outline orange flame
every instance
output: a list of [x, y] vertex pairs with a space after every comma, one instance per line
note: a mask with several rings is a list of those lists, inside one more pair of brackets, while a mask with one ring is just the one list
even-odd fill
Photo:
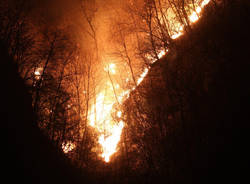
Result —
[[117, 151], [116, 149], [117, 145], [120, 140], [120, 138], [124, 125], [123, 121], [120, 121], [118, 125], [114, 125], [111, 130], [108, 131], [112, 132], [112, 134], [106, 138], [104, 134], [101, 134], [99, 138], [99, 142], [102, 146], [103, 150], [103, 152], [101, 156], [105, 159], [106, 162], [109, 162], [110, 160], [110, 156], [116, 152]]
[[[101, 157], [103, 157], [106, 163], [110, 161], [111, 154], [112, 156], [117, 150], [117, 145], [120, 140], [120, 138], [124, 125], [123, 121], [119, 121], [119, 123], [118, 123], [112, 118], [113, 106], [117, 100], [114, 95], [114, 91], [107, 78], [107, 87], [102, 91], [98, 93], [95, 104], [92, 105], [91, 108], [89, 116], [89, 125], [95, 128], [99, 135], [99, 137], [98, 141], [102, 148], [102, 152]], [[103, 69], [111, 75], [112, 75], [116, 74], [116, 65], [112, 63]], [[114, 88], [118, 90], [120, 88], [119, 84], [114, 84]], [[119, 119], [121, 116], [121, 111], [118, 111], [116, 114]], [[121, 96], [124, 94], [122, 92], [119, 97], [118, 95], [118, 100], [122, 101], [122, 100]]]
[[[202, 10], [210, 1], [211, 0], [203, 0], [200, 6], [196, 7], [195, 11], [192, 12], [188, 17], [191, 23], [194, 23], [199, 19], [200, 15], [200, 14]], [[172, 39], [176, 39], [177, 38], [183, 34], [183, 25], [179, 25], [179, 27], [178, 25], [176, 31], [171, 37]]]
[[35, 78], [37, 80], [39, 80], [41, 77], [43, 70], [43, 68], [41, 67], [37, 67], [39, 68], [36, 68], [34, 72]]
[[[146, 67], [136, 82], [136, 86], [134, 86], [130, 89], [117, 92], [116, 96], [115, 98], [114, 91], [111, 86], [100, 92], [98, 94], [96, 98], [96, 102], [91, 106], [89, 114], [89, 125], [95, 128], [99, 135], [98, 141], [102, 148], [101, 156], [105, 162], [109, 162], [111, 157], [117, 150], [117, 146], [120, 140], [120, 139], [124, 125], [123, 121], [116, 122], [112, 117], [112, 112], [114, 112], [113, 108], [114, 104], [118, 101], [118, 103], [122, 104], [124, 100], [128, 98], [131, 91], [135, 90], [137, 86], [141, 83], [148, 73], [150, 68], [151, 67]], [[201, 12], [202, 8], [207, 4], [208, 4], [210, 0], [204, 0], [201, 5], [196, 8], [196, 10], [189, 15], [189, 19], [192, 23], [197, 21]], [[111, 63], [103, 69], [110, 74], [109, 75], [116, 75], [116, 64]], [[183, 25], [179, 25], [176, 30], [174, 34], [172, 35], [172, 39], [176, 39], [183, 34]], [[160, 50], [158, 54], [159, 59], [165, 55], [168, 50]], [[122, 111], [117, 109], [116, 114], [117, 118], [122, 118]], [[148, 55], [148, 59], [153, 63], [157, 61], [157, 60]], [[117, 84], [113, 84], [115, 89], [120, 89], [120, 86]], [[69, 145], [68, 147], [64, 145], [63, 149], [67, 147], [70, 151]], [[129, 82], [129, 78], [126, 78], [126, 82]]]
[[74, 149], [76, 145], [70, 141], [66, 142], [63, 142], [62, 145], [62, 149], [65, 154], [66, 152], [66, 154]]

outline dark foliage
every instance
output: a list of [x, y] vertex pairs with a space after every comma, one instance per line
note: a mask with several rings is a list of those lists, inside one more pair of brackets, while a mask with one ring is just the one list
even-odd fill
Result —
[[1, 148], [3, 165], [3, 181], [10, 183], [54, 183], [83, 183], [86, 179], [78, 170], [73, 168], [66, 160], [65, 156], [43, 135], [37, 126], [35, 114], [33, 112], [31, 95], [28, 92], [28, 90], [20, 76], [18, 75], [17, 68], [12, 59], [8, 54], [6, 47], [1, 43], [0, 51], [1, 67], [1, 98], [2, 96], [1, 105], [1, 128], [3, 137], [1, 140], [2, 144]]
[[[249, 29], [246, 25], [250, 20], [250, 4], [246, 1], [223, 1], [223, 4], [210, 4], [203, 13], [203, 17], [199, 22], [192, 26], [192, 31], [175, 40], [167, 56], [155, 63], [144, 81], [130, 97], [125, 106], [125, 110], [129, 124], [128, 128], [130, 145], [136, 145], [136, 150], [130, 152], [130, 167], [137, 167], [144, 171], [143, 176], [131, 181], [146, 183], [155, 183], [159, 182], [168, 183], [210, 183], [217, 182], [224, 183], [232, 181], [240, 184], [246, 179], [249, 168], [249, 152], [247, 147], [249, 138], [248, 131], [250, 127], [248, 118], [250, 101], [250, 88], [249, 83], [250, 77], [249, 46], [250, 40]], [[139, 165], [134, 165], [136, 158], [141, 160]], [[146, 112], [146, 116], [137, 115]], [[137, 152], [137, 158], [131, 156]]]

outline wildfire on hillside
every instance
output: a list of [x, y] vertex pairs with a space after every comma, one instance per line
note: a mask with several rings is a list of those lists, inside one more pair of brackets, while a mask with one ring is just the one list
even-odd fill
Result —
[[[109, 162], [112, 155], [117, 152], [117, 146], [120, 140], [123, 129], [126, 123], [121, 120], [116, 120], [111, 114], [116, 114], [117, 119], [121, 119], [122, 115], [122, 110], [118, 108], [114, 108], [117, 104], [121, 104], [128, 98], [130, 94], [143, 80], [147, 75], [149, 71], [150, 67], [146, 67], [141, 74], [137, 79], [136, 84], [129, 89], [124, 89], [120, 88], [119, 84], [111, 81], [110, 77], [114, 77], [118, 73], [117, 70], [118, 66], [114, 63], [110, 63], [104, 67], [104, 71], [108, 73], [109, 77], [105, 78], [105, 87], [98, 93], [97, 93], [95, 102], [91, 104], [90, 111], [88, 117], [89, 126], [94, 128], [98, 134], [98, 142], [101, 146], [102, 152], [100, 155], [104, 160], [105, 162]], [[194, 11], [188, 16], [191, 23], [193, 23], [198, 20], [203, 7], [209, 3], [210, 0], [204, 0], [200, 5], [196, 7], [195, 11]], [[183, 33], [184, 26], [178, 23], [177, 23], [176, 29], [170, 38], [175, 39], [181, 36]], [[66, 143], [63, 143], [62, 148], [65, 153], [67, 153], [75, 148], [74, 144], [70, 142]], [[162, 58], [169, 51], [164, 49], [158, 52], [158, 59]], [[158, 60], [148, 57], [152, 64]], [[129, 81], [129, 78], [126, 78], [125, 84]]]

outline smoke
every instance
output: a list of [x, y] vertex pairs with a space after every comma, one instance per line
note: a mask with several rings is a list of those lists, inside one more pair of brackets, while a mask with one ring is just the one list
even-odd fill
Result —
[[79, 0], [29, 0], [30, 11], [29, 14], [32, 19], [33, 23], [38, 26], [51, 27], [64, 27], [69, 25], [73, 23], [72, 19], [73, 20], [76, 20], [74, 16], [76, 15], [76, 12], [79, 12], [78, 4]]
[[114, 46], [111, 39], [113, 36], [111, 32], [113, 20], [121, 15], [122, 10], [126, 4], [128, 0], [24, 0], [28, 7], [29, 7], [29, 11], [26, 12], [34, 26], [34, 32], [41, 33], [53, 32], [59, 30], [65, 33], [69, 37], [70, 41], [78, 45], [82, 53], [87, 53], [94, 52], [95, 46], [94, 40], [89, 33], [91, 32], [91, 28], [87, 20], [86, 14], [83, 13], [83, 9], [86, 10], [87, 14], [92, 16], [91, 23], [95, 31], [95, 34], [98, 47], [98, 51], [100, 62], [104, 62], [110, 59], [106, 56], [114, 52]]
[[[112, 19], [119, 10], [125, 4], [126, 0], [77, 0], [29, 0], [25, 3], [29, 3], [30, 9], [29, 15], [32, 21], [35, 26], [40, 27], [41, 30], [46, 29], [64, 29], [74, 36], [76, 40], [84, 40], [84, 42], [90, 39], [87, 33], [89, 30], [89, 26], [86, 21], [86, 17], [84, 17], [81, 6], [83, 1], [84, 6], [89, 12], [93, 11], [94, 15], [92, 22], [94, 26], [96, 33], [97, 38], [101, 48], [104, 46], [102, 46], [107, 40], [109, 36], [110, 38], [109, 32], [110, 26]], [[86, 42], [85, 45], [89, 45]]]

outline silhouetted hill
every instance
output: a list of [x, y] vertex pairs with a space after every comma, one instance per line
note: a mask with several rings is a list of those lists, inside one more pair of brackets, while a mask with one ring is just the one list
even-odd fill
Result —
[[[212, 3], [204, 10], [202, 18], [192, 26], [192, 30], [175, 40], [169, 52], [165, 57], [153, 64], [147, 76], [138, 88], [131, 95], [126, 103], [127, 109], [136, 109], [136, 99], [142, 98], [140, 108], [150, 113], [143, 123], [152, 126], [139, 139], [144, 140], [144, 144], [152, 150], [143, 150], [152, 154], [152, 169], [148, 171], [151, 176], [142, 180], [146, 182], [160, 181], [164, 179], [164, 183], [224, 183], [232, 181], [236, 183], [243, 183], [250, 168], [248, 145], [250, 138], [248, 131], [250, 127], [249, 111], [250, 101], [250, 46], [250, 30], [248, 25], [250, 21], [250, 1], [227, 1], [231, 3], [215, 7]], [[130, 111], [130, 124], [133, 125], [134, 117]]]
[[86, 179], [78, 170], [73, 168], [69, 163], [67, 163], [65, 158], [61, 151], [55, 148], [52, 144], [40, 131], [36, 124], [36, 118], [32, 108], [32, 100], [27, 88], [17, 72], [17, 67], [10, 56], [8, 54], [7, 49], [2, 42], [0, 45], [1, 75], [1, 120], [2, 128], [1, 151], [3, 154], [2, 159], [4, 163], [2, 169], [3, 170], [2, 174], [4, 177], [1, 181], [8, 183], [36, 183], [47, 184], [63, 183], [67, 184], [72, 183], [84, 183]]

